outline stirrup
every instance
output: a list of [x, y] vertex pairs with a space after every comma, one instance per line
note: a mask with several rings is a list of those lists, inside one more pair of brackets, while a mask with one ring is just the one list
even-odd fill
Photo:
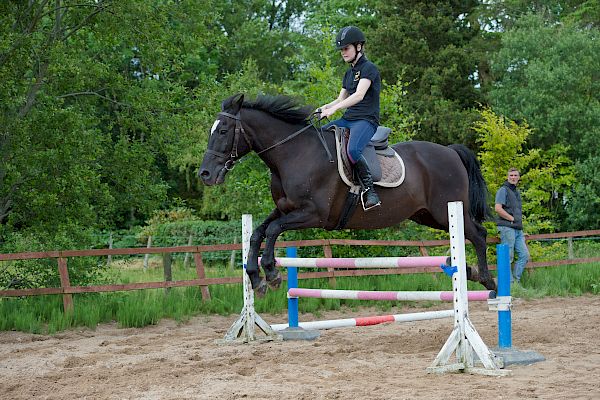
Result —
[[361, 203], [364, 211], [368, 211], [372, 209], [381, 205], [381, 201], [379, 201], [375, 204], [367, 208], [368, 207], [365, 207], [364, 195], [371, 189], [367, 189], [363, 191], [362, 190], [360, 197], [361, 199]]

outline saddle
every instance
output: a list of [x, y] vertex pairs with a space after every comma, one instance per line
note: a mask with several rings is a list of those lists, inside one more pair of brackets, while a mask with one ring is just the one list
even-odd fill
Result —
[[[388, 140], [391, 129], [386, 127], [380, 126], [371, 140], [362, 153], [368, 164], [375, 185], [390, 188], [399, 186], [404, 181], [405, 175], [405, 168], [403, 160], [393, 148], [389, 147]], [[337, 158], [338, 162], [338, 171], [342, 180], [350, 187], [353, 188], [360, 185], [359, 181], [354, 176], [352, 166], [348, 156], [347, 149], [349, 137], [349, 129], [334, 126], [330, 129], [335, 132]]]

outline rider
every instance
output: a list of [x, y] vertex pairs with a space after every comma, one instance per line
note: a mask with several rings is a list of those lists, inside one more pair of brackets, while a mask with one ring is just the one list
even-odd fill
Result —
[[376, 66], [368, 60], [364, 53], [365, 37], [362, 31], [354, 26], [347, 26], [340, 30], [336, 38], [336, 47], [341, 53], [342, 59], [350, 65], [343, 78], [341, 90], [337, 99], [320, 107], [321, 118], [325, 118], [334, 114], [337, 110], [346, 109], [342, 117], [329, 123], [326, 127], [333, 125], [350, 129], [350, 135], [347, 152], [364, 189], [363, 194], [363, 206], [366, 211], [381, 204], [377, 194], [374, 189], [372, 176], [362, 152], [375, 133], [379, 124], [381, 79], [380, 74]]

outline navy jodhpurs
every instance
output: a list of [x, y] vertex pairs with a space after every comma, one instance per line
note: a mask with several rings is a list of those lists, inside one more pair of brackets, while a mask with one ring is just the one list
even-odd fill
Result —
[[371, 122], [366, 120], [348, 120], [341, 118], [330, 122], [323, 127], [324, 129], [332, 126], [333, 125], [340, 127], [348, 128], [350, 130], [350, 134], [347, 152], [351, 162], [354, 164], [361, 157], [362, 152], [376, 132], [377, 126]]

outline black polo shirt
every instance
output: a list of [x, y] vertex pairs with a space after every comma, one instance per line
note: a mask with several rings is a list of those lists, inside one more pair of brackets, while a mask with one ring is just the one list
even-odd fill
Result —
[[380, 102], [381, 80], [380, 74], [376, 66], [365, 57], [364, 53], [358, 61], [355, 66], [349, 68], [346, 72], [343, 79], [342, 86], [350, 95], [355, 94], [360, 79], [367, 79], [371, 81], [371, 85], [367, 91], [363, 100], [347, 109], [342, 118], [349, 120], [356, 120], [365, 119], [379, 126], [380, 110]]

